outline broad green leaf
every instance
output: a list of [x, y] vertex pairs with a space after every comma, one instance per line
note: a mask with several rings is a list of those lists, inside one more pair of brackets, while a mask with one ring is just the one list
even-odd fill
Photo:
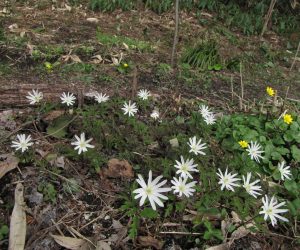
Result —
[[56, 138], [62, 138], [66, 136], [67, 134], [67, 128], [69, 123], [71, 119], [69, 116], [61, 116], [54, 120], [47, 128], [47, 134], [52, 136]]
[[151, 208], [146, 208], [141, 212], [141, 216], [145, 218], [153, 219], [158, 217], [158, 212], [154, 210]]
[[300, 149], [295, 145], [294, 144], [291, 148], [292, 155], [295, 160], [295, 161], [300, 162]]

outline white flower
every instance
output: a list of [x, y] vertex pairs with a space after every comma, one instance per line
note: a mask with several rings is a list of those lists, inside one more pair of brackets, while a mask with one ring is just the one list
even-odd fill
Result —
[[133, 191], [133, 193], [138, 194], [133, 198], [137, 199], [141, 198], [139, 204], [141, 206], [142, 206], [147, 198], [150, 202], [151, 206], [155, 211], [156, 209], [156, 204], [157, 204], [161, 207], [165, 206], [161, 200], [168, 200], [167, 196], [160, 194], [162, 193], [171, 191], [171, 188], [161, 188], [167, 181], [168, 180], [161, 181], [163, 182], [158, 183], [163, 177], [164, 176], [160, 176], [156, 177], [152, 182], [152, 172], [150, 169], [147, 185], [145, 182], [143, 178], [139, 173], [138, 178], [137, 180], [136, 180], [141, 187]]
[[95, 100], [99, 103], [105, 102], [109, 100], [109, 96], [108, 96], [105, 94], [100, 93], [100, 95], [98, 92], [96, 95], [95, 93], [95, 97], [94, 95]]
[[215, 115], [212, 113], [208, 115], [204, 118], [204, 122], [205, 121], [207, 125], [213, 125], [216, 121]]
[[198, 142], [197, 143], [197, 139], [195, 135], [193, 138], [189, 138], [189, 142], [188, 144], [190, 148], [190, 151], [188, 152], [192, 152], [196, 155], [201, 154], [201, 155], [205, 155], [207, 154], [202, 151], [202, 150], [207, 148], [206, 143], [201, 144], [201, 140], [200, 138]]
[[150, 116], [152, 118], [155, 120], [157, 120], [159, 117], [159, 112], [157, 110], [153, 110]]
[[151, 95], [151, 94], [148, 90], [144, 89], [143, 89], [139, 91], [138, 94], [139, 98], [141, 98], [143, 100], [147, 100]]
[[192, 159], [188, 159], [185, 161], [183, 157], [183, 156], [180, 157], [182, 162], [180, 162], [176, 160], [177, 165], [173, 166], [178, 169], [176, 173], [176, 174], [180, 174], [180, 176], [184, 178], [187, 177], [193, 178], [190, 172], [199, 172], [197, 168], [196, 169], [197, 165], [198, 164], [194, 164], [194, 160]]
[[234, 187], [239, 187], [240, 185], [234, 182], [241, 180], [239, 179], [241, 178], [233, 178], [238, 175], [236, 174], [228, 173], [228, 169], [226, 167], [226, 170], [224, 176], [220, 169], [217, 170], [220, 172], [216, 174], [219, 176], [219, 180], [218, 184], [222, 185], [221, 186], [221, 190], [225, 189], [224, 188], [224, 187], [229, 190], [234, 191]]
[[289, 169], [290, 169], [290, 166], [286, 166], [285, 168], [285, 163], [284, 161], [280, 163], [278, 163], [278, 169], [280, 172], [281, 176], [281, 180], [284, 180], [285, 178], [290, 180], [290, 176], [292, 175]]
[[195, 191], [193, 188], [197, 182], [195, 181], [189, 182], [191, 183], [186, 183], [188, 179], [187, 175], [183, 180], [180, 176], [178, 180], [176, 177], [173, 177], [173, 180], [171, 180], [171, 183], [174, 185], [170, 188], [174, 189], [174, 194], [179, 193], [178, 196], [181, 197], [183, 193], [186, 197], [192, 196]]
[[74, 94], [68, 92], [67, 95], [64, 91], [63, 93], [60, 97], [61, 101], [62, 99], [62, 104], [64, 104], [64, 103], [68, 105], [66, 106], [71, 106], [75, 103], [76, 97], [75, 98]]
[[210, 115], [212, 114], [212, 113], [209, 108], [209, 107], [205, 105], [202, 105], [198, 108], [200, 108], [200, 112], [202, 116], [204, 119]]
[[30, 101], [30, 104], [35, 104], [40, 102], [43, 98], [43, 93], [38, 91], [39, 90], [32, 90], [32, 92], [28, 92], [28, 96], [25, 97]]
[[259, 163], [260, 161], [259, 157], [260, 158], [262, 159], [265, 158], [260, 155], [265, 151], [259, 150], [261, 149], [261, 145], [259, 143], [251, 141], [250, 144], [249, 146], [248, 144], [248, 149], [245, 150], [249, 153], [247, 154], [251, 157], [252, 161], [253, 159]]
[[135, 114], [138, 110], [136, 106], [136, 103], [131, 103], [131, 101], [129, 101], [128, 104], [125, 102], [122, 109], [124, 111], [124, 115], [128, 114], [130, 116], [128, 117], [133, 116], [135, 115]]
[[81, 133], [80, 138], [76, 135], [75, 136], [75, 137], [77, 141], [71, 143], [71, 145], [74, 145], [75, 146], [74, 150], [78, 150], [78, 154], [81, 154], [81, 152], [86, 152], [87, 150], [87, 148], [95, 148], [93, 147], [95, 146], [88, 143], [92, 141], [92, 138], [91, 138], [87, 140], [85, 138], [85, 133]]
[[269, 217], [273, 226], [275, 226], [277, 223], [277, 218], [284, 221], [288, 222], [288, 219], [285, 218], [278, 214], [283, 213], [284, 213], [288, 211], [288, 209], [279, 209], [287, 202], [282, 202], [278, 204], [278, 203], [277, 199], [273, 196], [270, 201], [267, 195], [264, 195], [266, 196], [262, 198], [263, 206], [261, 207], [262, 209], [263, 210], [258, 213], [260, 214], [264, 214], [264, 220], [266, 221], [268, 218]]
[[12, 143], [11, 147], [16, 148], [16, 152], [17, 150], [21, 150], [22, 153], [26, 151], [29, 147], [33, 145], [33, 142], [31, 142], [31, 135], [28, 135], [27, 139], [25, 134], [18, 134], [17, 137], [18, 141], [12, 141]]
[[242, 176], [244, 184], [243, 185], [244, 189], [245, 188], [247, 192], [248, 193], [254, 197], [257, 198], [257, 195], [262, 195], [258, 192], [261, 191], [262, 191], [261, 186], [257, 185], [254, 185], [260, 182], [260, 180], [257, 180], [251, 183], [250, 182], [251, 177], [251, 173], [247, 173], [247, 177], [245, 179], [245, 176]]

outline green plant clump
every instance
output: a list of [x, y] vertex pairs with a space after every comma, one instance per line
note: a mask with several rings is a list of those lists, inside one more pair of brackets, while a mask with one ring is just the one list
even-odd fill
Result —
[[214, 69], [218, 70], [221, 66], [220, 61], [220, 57], [218, 53], [217, 43], [215, 41], [209, 40], [211, 41], [206, 41], [198, 43], [193, 47], [191, 48], [186, 49], [181, 59], [183, 63], [186, 63], [193, 67], [197, 68], [201, 70], [208, 70]]

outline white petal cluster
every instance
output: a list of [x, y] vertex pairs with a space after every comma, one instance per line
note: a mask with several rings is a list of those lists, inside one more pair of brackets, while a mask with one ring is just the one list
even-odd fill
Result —
[[138, 93], [138, 97], [142, 99], [143, 100], [147, 100], [151, 95], [151, 94], [148, 90], [144, 89], [140, 90]]
[[200, 107], [199, 105], [199, 111], [201, 114], [203, 118], [207, 125], [212, 125], [216, 122], [216, 118], [214, 114], [209, 108], [209, 107], [205, 105], [201, 105]]
[[156, 210], [156, 204], [161, 207], [165, 206], [164, 205], [162, 201], [163, 200], [168, 200], [168, 197], [162, 194], [163, 193], [171, 191], [171, 188], [165, 187], [166, 188], [161, 187], [166, 184], [167, 180], [163, 180], [163, 181], [159, 183], [159, 182], [163, 177], [164, 176], [159, 176], [152, 180], [152, 172], [150, 169], [148, 179], [147, 185], [143, 178], [139, 173], [138, 178], [137, 180], [136, 180], [141, 187], [132, 192], [136, 194], [135, 199], [140, 199], [139, 205], [142, 206], [146, 200], [147, 199], [148, 199], [150, 203], [153, 210]]
[[236, 182], [240, 180], [240, 178], [236, 178], [237, 174], [228, 173], [228, 169], [226, 168], [224, 175], [220, 169], [217, 170], [220, 172], [216, 174], [219, 176], [219, 180], [218, 184], [222, 185], [221, 186], [221, 190], [223, 190], [225, 188], [234, 192], [234, 187], [238, 187], [241, 186], [237, 183]]
[[136, 115], [134, 114], [137, 113], [138, 110], [136, 104], [137, 103], [131, 103], [131, 101], [130, 101], [127, 103], [125, 102], [122, 109], [124, 111], [124, 115], [128, 114], [129, 117], [132, 116]]
[[255, 142], [251, 141], [246, 150], [247, 151], [249, 156], [250, 156], [252, 160], [254, 159], [255, 161], [259, 163], [261, 158], [262, 160], [263, 158], [262, 153], [264, 153], [263, 149], [262, 151], [261, 149], [261, 145], [257, 142]]
[[154, 119], [155, 120], [157, 120], [158, 119], [160, 115], [158, 111], [157, 110], [153, 110], [151, 114], [150, 113], [150, 117]]
[[78, 154], [82, 154], [80, 153], [85, 152], [89, 149], [87, 148], [95, 148], [93, 147], [95, 146], [88, 143], [92, 141], [92, 138], [91, 138], [87, 140], [85, 138], [85, 133], [81, 133], [80, 137], [79, 137], [76, 135], [75, 134], [76, 141], [71, 143], [71, 145], [73, 145], [76, 147], [73, 149], [78, 150]]
[[98, 92], [97, 95], [96, 93], [94, 97], [95, 99], [98, 103], [103, 103], [108, 101], [109, 100], [109, 96], [104, 93], [105, 94], [101, 93], [99, 94]]
[[281, 180], [288, 179], [290, 180], [292, 178], [290, 178], [292, 174], [291, 174], [290, 170], [290, 166], [284, 166], [287, 164], [283, 161], [280, 163], [278, 163], [278, 169], [281, 175]]
[[76, 98], [73, 93], [71, 93], [67, 92], [66, 94], [64, 91], [60, 97], [61, 101], [62, 104], [66, 104], [67, 106], [71, 106], [75, 103], [76, 99]]
[[277, 224], [277, 219], [279, 219], [283, 221], [288, 222], [288, 219], [287, 219], [280, 215], [279, 214], [288, 212], [288, 209], [282, 209], [281, 207], [285, 205], [286, 202], [282, 202], [278, 204], [278, 202], [274, 195], [271, 199], [270, 201], [269, 198], [266, 194], [262, 199], [263, 206], [261, 207], [262, 209], [263, 210], [258, 213], [264, 215], [264, 219], [266, 222], [269, 217], [270, 219], [273, 227], [274, 226]]
[[201, 145], [201, 141], [202, 141], [200, 138], [198, 142], [196, 136], [192, 137], [194, 138], [189, 138], [189, 140], [188, 144], [190, 148], [190, 149], [189, 153], [190, 152], [194, 153], [196, 155], [200, 154], [202, 155], [206, 155], [206, 153], [202, 151], [207, 148], [206, 143], [202, 143]]
[[178, 169], [176, 173], [176, 174], [180, 174], [180, 176], [184, 178], [187, 177], [193, 179], [193, 175], [192, 177], [191, 172], [199, 172], [199, 170], [197, 168], [197, 164], [194, 164], [194, 160], [192, 159], [188, 159], [185, 161], [182, 155], [180, 158], [181, 161], [176, 161], [177, 164], [174, 167]]
[[15, 148], [17, 150], [15, 151], [21, 150], [22, 153], [26, 151], [29, 147], [33, 145], [33, 142], [31, 142], [32, 138], [31, 139], [31, 135], [26, 136], [25, 134], [18, 134], [17, 137], [18, 141], [12, 141], [12, 143], [11, 147]]
[[247, 177], [243, 176], [242, 176], [244, 184], [243, 185], [244, 189], [245, 187], [246, 192], [253, 196], [253, 197], [257, 198], [258, 195], [262, 195], [258, 192], [261, 191], [262, 191], [261, 186], [257, 185], [256, 184], [260, 182], [260, 180], [256, 180], [251, 183], [250, 184], [251, 177], [251, 173], [247, 173]]
[[194, 181], [187, 183], [188, 178], [186, 175], [186, 177], [182, 179], [180, 176], [178, 179], [175, 177], [174, 176], [172, 181], [171, 179], [171, 183], [174, 185], [171, 187], [173, 190], [174, 194], [178, 193], [179, 198], [180, 197], [183, 195], [186, 195], [184, 196], [188, 197], [192, 196], [195, 191], [195, 189], [193, 188], [196, 184], [198, 182]]
[[30, 104], [36, 104], [40, 102], [43, 98], [43, 93], [38, 91], [39, 90], [32, 90], [32, 92], [28, 92], [28, 96], [25, 97], [29, 100]]

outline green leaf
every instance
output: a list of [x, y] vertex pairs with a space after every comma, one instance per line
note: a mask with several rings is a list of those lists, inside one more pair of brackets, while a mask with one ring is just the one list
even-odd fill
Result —
[[51, 123], [47, 128], [47, 134], [52, 136], [56, 138], [62, 138], [66, 136], [67, 132], [67, 128], [70, 121], [71, 120], [69, 116], [60, 116]]
[[291, 150], [292, 155], [295, 160], [295, 161], [300, 162], [300, 150], [296, 145], [292, 145]]
[[151, 208], [145, 208], [141, 213], [140, 215], [145, 218], [153, 219], [158, 217], [158, 212], [154, 210]]
[[284, 183], [285, 188], [292, 194], [295, 196], [297, 196], [299, 194], [298, 187], [297, 183], [293, 180], [286, 180]]

